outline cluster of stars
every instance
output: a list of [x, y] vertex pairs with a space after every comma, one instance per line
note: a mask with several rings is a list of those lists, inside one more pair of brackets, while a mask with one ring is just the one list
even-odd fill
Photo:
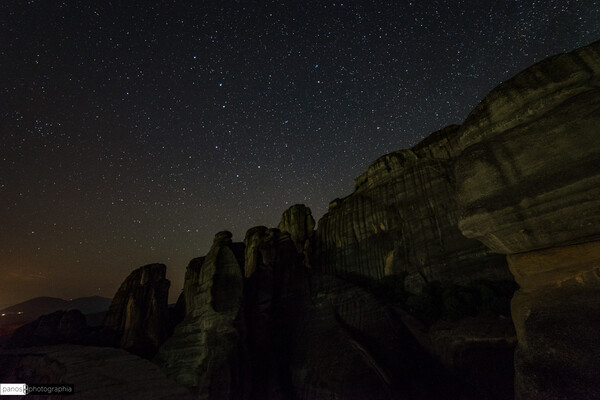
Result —
[[412, 146], [438, 128], [461, 122], [489, 90], [524, 68], [552, 54], [568, 51], [600, 38], [600, 7], [596, 1], [384, 1], [274, 1], [248, 2], [231, 0], [200, 2], [6, 2], [0, 5], [0, 254], [0, 273], [15, 272], [0, 289], [12, 301], [37, 294], [71, 297], [106, 288], [103, 294], [110, 297], [130, 270], [151, 261], [167, 263], [174, 296], [179, 293], [187, 260], [206, 253], [217, 230], [230, 229], [240, 241], [248, 228], [257, 225], [276, 226], [283, 210], [294, 203], [306, 203], [318, 219], [332, 199], [351, 193], [353, 179], [381, 154]]

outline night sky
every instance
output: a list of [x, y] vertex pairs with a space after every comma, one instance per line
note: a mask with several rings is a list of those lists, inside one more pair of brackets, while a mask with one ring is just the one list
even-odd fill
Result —
[[43, 1], [5, 0], [0, 3], [0, 308], [40, 295], [68, 298], [93, 295], [112, 297], [122, 281], [132, 270], [149, 262], [167, 263], [172, 302], [179, 294], [188, 260], [207, 253], [215, 233], [224, 229], [234, 232], [234, 240], [242, 241], [247, 228], [258, 225], [276, 226], [284, 209], [298, 202], [309, 206], [318, 220], [331, 200], [351, 193], [354, 179], [375, 159], [388, 152], [412, 146], [433, 131], [464, 120], [470, 110], [494, 87], [542, 58], [600, 40], [600, 1], [162, 1]]

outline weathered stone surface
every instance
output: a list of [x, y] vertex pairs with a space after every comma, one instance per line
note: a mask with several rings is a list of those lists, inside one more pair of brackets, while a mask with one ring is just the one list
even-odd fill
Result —
[[476, 238], [496, 252], [510, 254], [585, 241], [596, 240], [600, 237], [600, 148], [599, 134], [600, 114], [600, 42], [571, 53], [550, 58], [526, 70], [495, 89], [469, 117], [459, 132], [462, 143], [471, 145], [459, 156], [455, 169], [461, 213], [460, 228], [467, 237]]
[[302, 204], [296, 204], [286, 210], [281, 217], [281, 221], [278, 226], [278, 230], [290, 233], [292, 241], [293, 241], [299, 253], [304, 253], [306, 242], [310, 240], [314, 235], [315, 222], [310, 209]]
[[461, 147], [465, 149], [469, 146], [505, 133], [518, 126], [535, 120], [542, 116], [546, 117], [553, 114], [560, 107], [562, 103], [594, 89], [600, 72], [600, 64], [598, 51], [599, 41], [566, 54], [560, 54], [546, 59], [526, 69], [507, 81], [501, 84], [488, 94], [485, 98], [469, 115], [461, 127], [460, 137]]
[[516, 386], [518, 399], [556, 399], [571, 398], [600, 399], [600, 302], [600, 241], [554, 248], [507, 256], [509, 265], [521, 289], [515, 293], [512, 303], [512, 313], [519, 340], [516, 356]]
[[453, 162], [452, 158], [458, 151], [456, 134], [459, 127], [454, 126], [433, 134], [431, 138], [409, 150], [402, 150], [383, 156], [372, 164], [366, 172], [355, 180], [355, 192], [344, 199], [338, 199], [330, 204], [329, 211], [319, 222], [317, 236], [317, 256], [321, 269], [326, 272], [349, 277], [356, 276], [378, 279], [391, 275], [406, 274], [405, 289], [418, 293], [427, 282], [438, 281], [457, 283], [467, 283], [473, 280], [511, 279], [504, 259], [490, 252], [477, 241], [465, 238], [458, 229], [458, 216], [452, 172]]
[[105, 330], [115, 334], [118, 345], [136, 354], [146, 357], [152, 357], [158, 348], [166, 338], [169, 330], [168, 301], [168, 293], [170, 282], [165, 278], [166, 266], [162, 264], [150, 264], [137, 269], [128, 276], [117, 292], [105, 317], [104, 324]]
[[167, 375], [180, 384], [192, 389], [202, 399], [225, 399], [234, 398], [236, 391], [241, 391], [238, 354], [239, 334], [234, 325], [237, 316], [241, 306], [243, 291], [242, 285], [243, 247], [231, 242], [231, 232], [220, 232], [215, 237], [212, 247], [206, 256], [192, 260], [187, 269], [184, 287], [184, 296], [186, 304], [186, 314], [184, 319], [175, 329], [173, 335], [161, 347], [154, 360], [164, 370]]
[[63, 343], [77, 343], [83, 341], [87, 333], [86, 317], [78, 310], [71, 310], [69, 311], [59, 311], [39, 317], [38, 319], [22, 326], [15, 330], [11, 337], [5, 345], [8, 348], [39, 346], [49, 345]]
[[512, 272], [521, 287], [512, 300], [512, 314], [518, 337], [518, 345], [515, 355], [516, 379], [516, 399], [600, 398], [600, 364], [600, 245], [600, 142], [598, 138], [600, 122], [600, 41], [570, 53], [552, 57], [524, 71], [494, 90], [471, 114], [460, 129], [460, 140], [465, 149], [457, 159], [454, 169], [460, 208], [460, 229], [466, 236], [478, 239], [494, 251], [506, 254]]
[[[76, 392], [71, 398], [88, 400], [123, 399], [147, 399], [151, 400], [168, 399], [194, 399], [190, 392], [164, 376], [157, 366], [146, 360], [120, 349], [70, 345], [52, 346], [0, 351], [0, 382], [12, 382], [45, 383], [54, 384], [58, 383], [73, 384]], [[39, 399], [55, 399], [63, 396], [34, 396]]]

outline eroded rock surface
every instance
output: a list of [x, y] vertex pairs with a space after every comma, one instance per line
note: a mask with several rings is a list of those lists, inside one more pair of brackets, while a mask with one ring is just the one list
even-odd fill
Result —
[[510, 254], [598, 239], [600, 223], [600, 144], [599, 138], [600, 109], [600, 45], [596, 43], [571, 53], [553, 57], [522, 72], [496, 89], [473, 111], [459, 132], [462, 142], [470, 145], [459, 157], [455, 169], [461, 212], [460, 228], [466, 236], [478, 239], [496, 252]]
[[192, 260], [188, 267], [184, 284], [185, 316], [182, 322], [176, 326], [172, 337], [167, 340], [160, 349], [154, 360], [173, 380], [193, 390], [200, 398], [223, 399], [234, 398], [241, 389], [238, 352], [239, 333], [234, 324], [240, 308], [243, 294], [242, 278], [243, 258], [243, 245], [231, 242], [231, 232], [220, 232], [215, 237], [212, 247], [206, 256]]
[[524, 71], [494, 90], [471, 114], [460, 129], [460, 140], [465, 149], [457, 159], [455, 170], [459, 204], [461, 208], [459, 226], [465, 236], [478, 239], [495, 252], [506, 254], [512, 272], [521, 288], [512, 300], [512, 313], [519, 343], [515, 355], [516, 399], [600, 398], [600, 364], [600, 256], [598, 240], [600, 236], [600, 130], [600, 41], [573, 52], [552, 57]]
[[306, 246], [306, 241], [311, 239], [314, 235], [315, 221], [309, 208], [302, 204], [297, 204], [287, 209], [283, 214], [281, 218], [281, 221], [278, 226], [278, 229], [284, 232], [288, 232], [291, 236], [292, 240], [296, 246], [298, 252], [303, 253]]
[[170, 282], [165, 278], [166, 266], [162, 264], [151, 264], [139, 268], [132, 272], [124, 281], [117, 292], [105, 317], [103, 326], [105, 330], [114, 334], [118, 345], [136, 354], [146, 357], [152, 357], [158, 348], [166, 338], [169, 332], [168, 299], [168, 293]]
[[399, 151], [383, 156], [373, 163], [364, 174], [356, 179], [354, 193], [343, 199], [337, 199], [330, 204], [329, 211], [319, 222], [317, 235], [318, 263], [323, 271], [348, 277], [360, 277], [378, 280], [386, 276], [405, 275], [405, 288], [410, 292], [419, 293], [424, 285], [432, 281], [441, 281], [449, 283], [467, 283], [474, 280], [488, 280], [511, 279], [504, 258], [493, 254], [480, 243], [463, 236], [458, 228], [458, 209], [455, 199], [455, 189], [453, 179], [453, 158], [460, 150], [457, 137], [458, 127], [452, 126], [436, 133], [412, 149]]

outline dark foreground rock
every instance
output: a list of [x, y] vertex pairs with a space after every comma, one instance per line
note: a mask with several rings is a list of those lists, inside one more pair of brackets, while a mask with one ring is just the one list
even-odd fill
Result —
[[[76, 394], [67, 398], [86, 400], [125, 399], [163, 400], [172, 399], [194, 399], [190, 392], [169, 379], [162, 373], [157, 366], [146, 360], [120, 349], [70, 345], [54, 346], [7, 350], [0, 352], [0, 382], [51, 383], [74, 384]], [[35, 396], [36, 399], [50, 399], [63, 398], [62, 396]]]
[[86, 340], [88, 333], [86, 318], [79, 310], [71, 310], [67, 311], [57, 311], [53, 313], [41, 316], [36, 320], [17, 328], [5, 345], [6, 348], [15, 348], [22, 347], [41, 346], [65, 343], [81, 343]]

